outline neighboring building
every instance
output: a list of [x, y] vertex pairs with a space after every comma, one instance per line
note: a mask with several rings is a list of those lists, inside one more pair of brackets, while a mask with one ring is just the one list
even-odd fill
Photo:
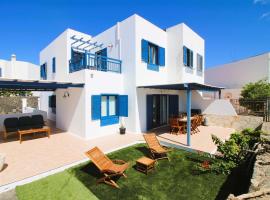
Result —
[[[146, 86], [191, 83], [204, 83], [204, 40], [196, 33], [183, 23], [163, 30], [137, 15], [133, 15], [94, 37], [74, 30], [68, 29], [61, 34], [45, 48], [40, 53], [41, 75], [43, 79], [58, 82], [83, 83], [84, 87], [80, 88], [56, 89], [56, 126], [61, 129], [88, 139], [118, 132], [119, 124], [123, 123], [129, 132], [141, 132], [167, 124], [170, 115], [186, 110], [186, 92], [177, 90], [140, 88]], [[201, 105], [205, 108], [208, 104], [199, 104], [203, 100], [199, 92], [194, 91], [192, 102], [199, 110]]]
[[16, 60], [16, 55], [12, 54], [10, 60], [4, 60], [0, 59], [0, 78], [19, 79], [38, 80], [40, 77], [40, 73], [39, 66], [28, 62], [20, 61]]
[[216, 85], [223, 85], [226, 89], [222, 91], [222, 98], [234, 99], [238, 99], [240, 96], [241, 90], [244, 85], [251, 82], [255, 82], [261, 80], [265, 80], [270, 82], [270, 53], [265, 53], [260, 55], [244, 59], [230, 63], [214, 67], [207, 69], [205, 73], [205, 77], [206, 83]]
[[[22, 61], [18, 61], [15, 54], [12, 54], [10, 60], [4, 60], [0, 59], [0, 78], [12, 79], [33, 80], [39, 80], [40, 78], [40, 66], [33, 64], [29, 62]], [[52, 120], [55, 120], [55, 117], [54, 108], [50, 108], [48, 101], [49, 96], [53, 95], [53, 92], [32, 92], [33, 96], [40, 97], [39, 105], [39, 109], [47, 112], [47, 117]]]

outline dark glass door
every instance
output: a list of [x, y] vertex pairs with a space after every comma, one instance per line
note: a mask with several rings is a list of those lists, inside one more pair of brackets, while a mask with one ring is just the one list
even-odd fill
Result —
[[152, 114], [152, 128], [154, 128], [159, 127], [163, 125], [168, 124], [168, 96], [166, 95], [153, 95]]

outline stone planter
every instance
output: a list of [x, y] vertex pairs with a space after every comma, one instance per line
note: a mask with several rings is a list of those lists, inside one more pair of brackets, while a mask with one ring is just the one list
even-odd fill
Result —
[[0, 154], [0, 173], [2, 171], [5, 163], [5, 155], [4, 154]]

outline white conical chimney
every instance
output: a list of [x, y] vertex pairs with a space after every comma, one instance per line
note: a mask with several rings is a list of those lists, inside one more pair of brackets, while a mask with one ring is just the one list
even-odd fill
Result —
[[13, 54], [11, 56], [11, 61], [16, 61], [16, 56], [17, 55]]

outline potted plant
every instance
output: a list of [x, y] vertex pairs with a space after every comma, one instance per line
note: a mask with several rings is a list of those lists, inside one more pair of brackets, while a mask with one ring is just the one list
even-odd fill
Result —
[[126, 130], [125, 126], [123, 124], [121, 120], [120, 129], [119, 127], [120, 134], [125, 134]]

